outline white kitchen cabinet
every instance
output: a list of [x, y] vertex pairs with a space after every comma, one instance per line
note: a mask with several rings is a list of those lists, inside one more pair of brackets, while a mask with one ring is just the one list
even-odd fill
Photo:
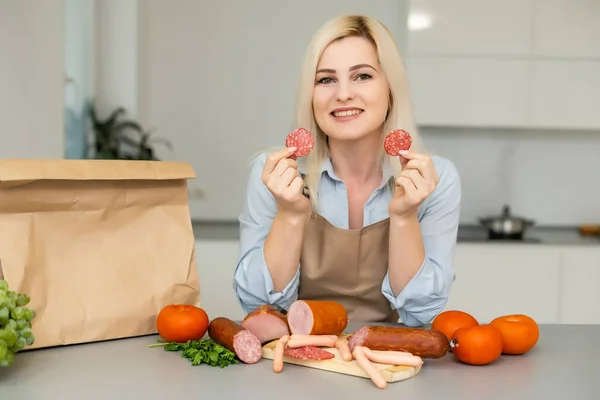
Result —
[[562, 268], [560, 280], [561, 299], [560, 318], [561, 323], [570, 324], [600, 324], [600, 248], [594, 247], [572, 247], [564, 250], [562, 256]]
[[[505, 55], [514, 56], [527, 55], [531, 48], [532, 5], [534, 0], [451, 0], [412, 0], [410, 4], [409, 28], [414, 27], [410, 32], [410, 50], [412, 55], [461, 55], [492, 56]], [[428, 20], [431, 25], [426, 29], [414, 29], [416, 24], [426, 24]]]
[[560, 250], [554, 247], [522, 244], [458, 244], [454, 264], [456, 278], [445, 310], [456, 309], [471, 313], [481, 323], [486, 323], [499, 316], [508, 314], [523, 313], [530, 316], [540, 323], [559, 323], [559, 290]]
[[412, 90], [415, 117], [419, 125], [474, 126], [503, 127], [522, 127], [527, 124], [529, 109], [529, 101], [527, 93], [529, 78], [529, 65], [527, 61], [506, 59], [476, 58], [421, 56], [413, 55], [410, 59], [407, 69]]
[[535, 17], [533, 21], [532, 54], [536, 56], [573, 58], [600, 59], [600, 1], [596, 0], [535, 0], [533, 10]]
[[[540, 60], [532, 61], [531, 86], [532, 95], [531, 100], [531, 124], [536, 127], [587, 129], [600, 129], [600, 61], [588, 61], [557, 59], [555, 60]], [[600, 31], [596, 42], [600, 43]]]
[[550, 129], [576, 129], [596, 131], [600, 128], [600, 46], [600, 0], [511, 0], [507, 1], [487, 0], [413, 0], [410, 9], [407, 63], [417, 124], [423, 126], [451, 126]]
[[[600, 246], [569, 246], [510, 243], [459, 243], [456, 248], [454, 268], [457, 275], [445, 310], [458, 309], [471, 313], [483, 324], [500, 315], [522, 313], [532, 316], [540, 323], [600, 324]], [[200, 282], [200, 305], [209, 313], [209, 317], [224, 316], [234, 319], [242, 319], [244, 314], [233, 293], [232, 280], [238, 257], [239, 245], [238, 240], [196, 240], [196, 259]]]

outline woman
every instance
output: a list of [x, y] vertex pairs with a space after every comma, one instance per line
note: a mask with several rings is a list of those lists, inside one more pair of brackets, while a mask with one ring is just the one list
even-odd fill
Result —
[[[238, 299], [246, 313], [267, 302], [284, 310], [296, 299], [333, 299], [345, 305], [351, 320], [371, 322], [400, 320], [407, 326], [417, 326], [428, 323], [445, 307], [454, 277], [452, 265], [459, 219], [461, 192], [459, 176], [453, 164], [444, 158], [424, 154], [411, 113], [409, 96], [401, 59], [392, 36], [380, 22], [363, 16], [342, 16], [329, 21], [315, 36], [308, 49], [300, 80], [295, 127], [307, 128], [315, 138], [315, 147], [308, 157], [295, 161], [293, 148], [261, 155], [255, 159], [250, 169], [245, 204], [240, 219], [241, 245], [238, 264], [234, 274], [234, 288]], [[383, 150], [383, 138], [391, 129], [406, 129], [414, 138], [411, 150], [399, 156], [389, 157]]]

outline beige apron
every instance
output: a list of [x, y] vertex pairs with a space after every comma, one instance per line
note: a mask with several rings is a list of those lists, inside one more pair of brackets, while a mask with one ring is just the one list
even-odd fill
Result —
[[382, 283], [388, 268], [389, 218], [357, 230], [347, 230], [336, 227], [319, 214], [313, 212], [308, 225], [301, 253], [300, 266], [300, 281], [298, 299], [335, 300], [345, 306], [350, 320], [369, 322], [396, 322], [400, 319], [397, 311], [393, 310], [381, 291]]

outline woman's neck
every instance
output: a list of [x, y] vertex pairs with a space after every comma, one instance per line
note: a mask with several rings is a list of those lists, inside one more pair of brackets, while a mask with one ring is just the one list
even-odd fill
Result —
[[330, 138], [329, 145], [332, 163], [335, 172], [342, 180], [360, 184], [381, 180], [381, 166], [379, 156], [381, 142], [378, 134], [373, 133], [357, 141], [351, 141], [337, 140]]

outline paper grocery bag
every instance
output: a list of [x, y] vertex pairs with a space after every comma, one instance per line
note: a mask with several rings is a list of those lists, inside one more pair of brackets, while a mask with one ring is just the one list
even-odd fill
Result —
[[29, 349], [137, 336], [156, 333], [155, 320], [160, 309], [172, 303], [199, 304], [199, 282], [195, 260], [195, 242], [191, 224], [187, 192], [187, 179], [195, 177], [189, 164], [160, 161], [78, 160], [0, 160], [0, 259], [4, 276], [11, 290], [27, 293], [32, 298], [29, 306], [37, 312], [32, 324], [35, 342]]

